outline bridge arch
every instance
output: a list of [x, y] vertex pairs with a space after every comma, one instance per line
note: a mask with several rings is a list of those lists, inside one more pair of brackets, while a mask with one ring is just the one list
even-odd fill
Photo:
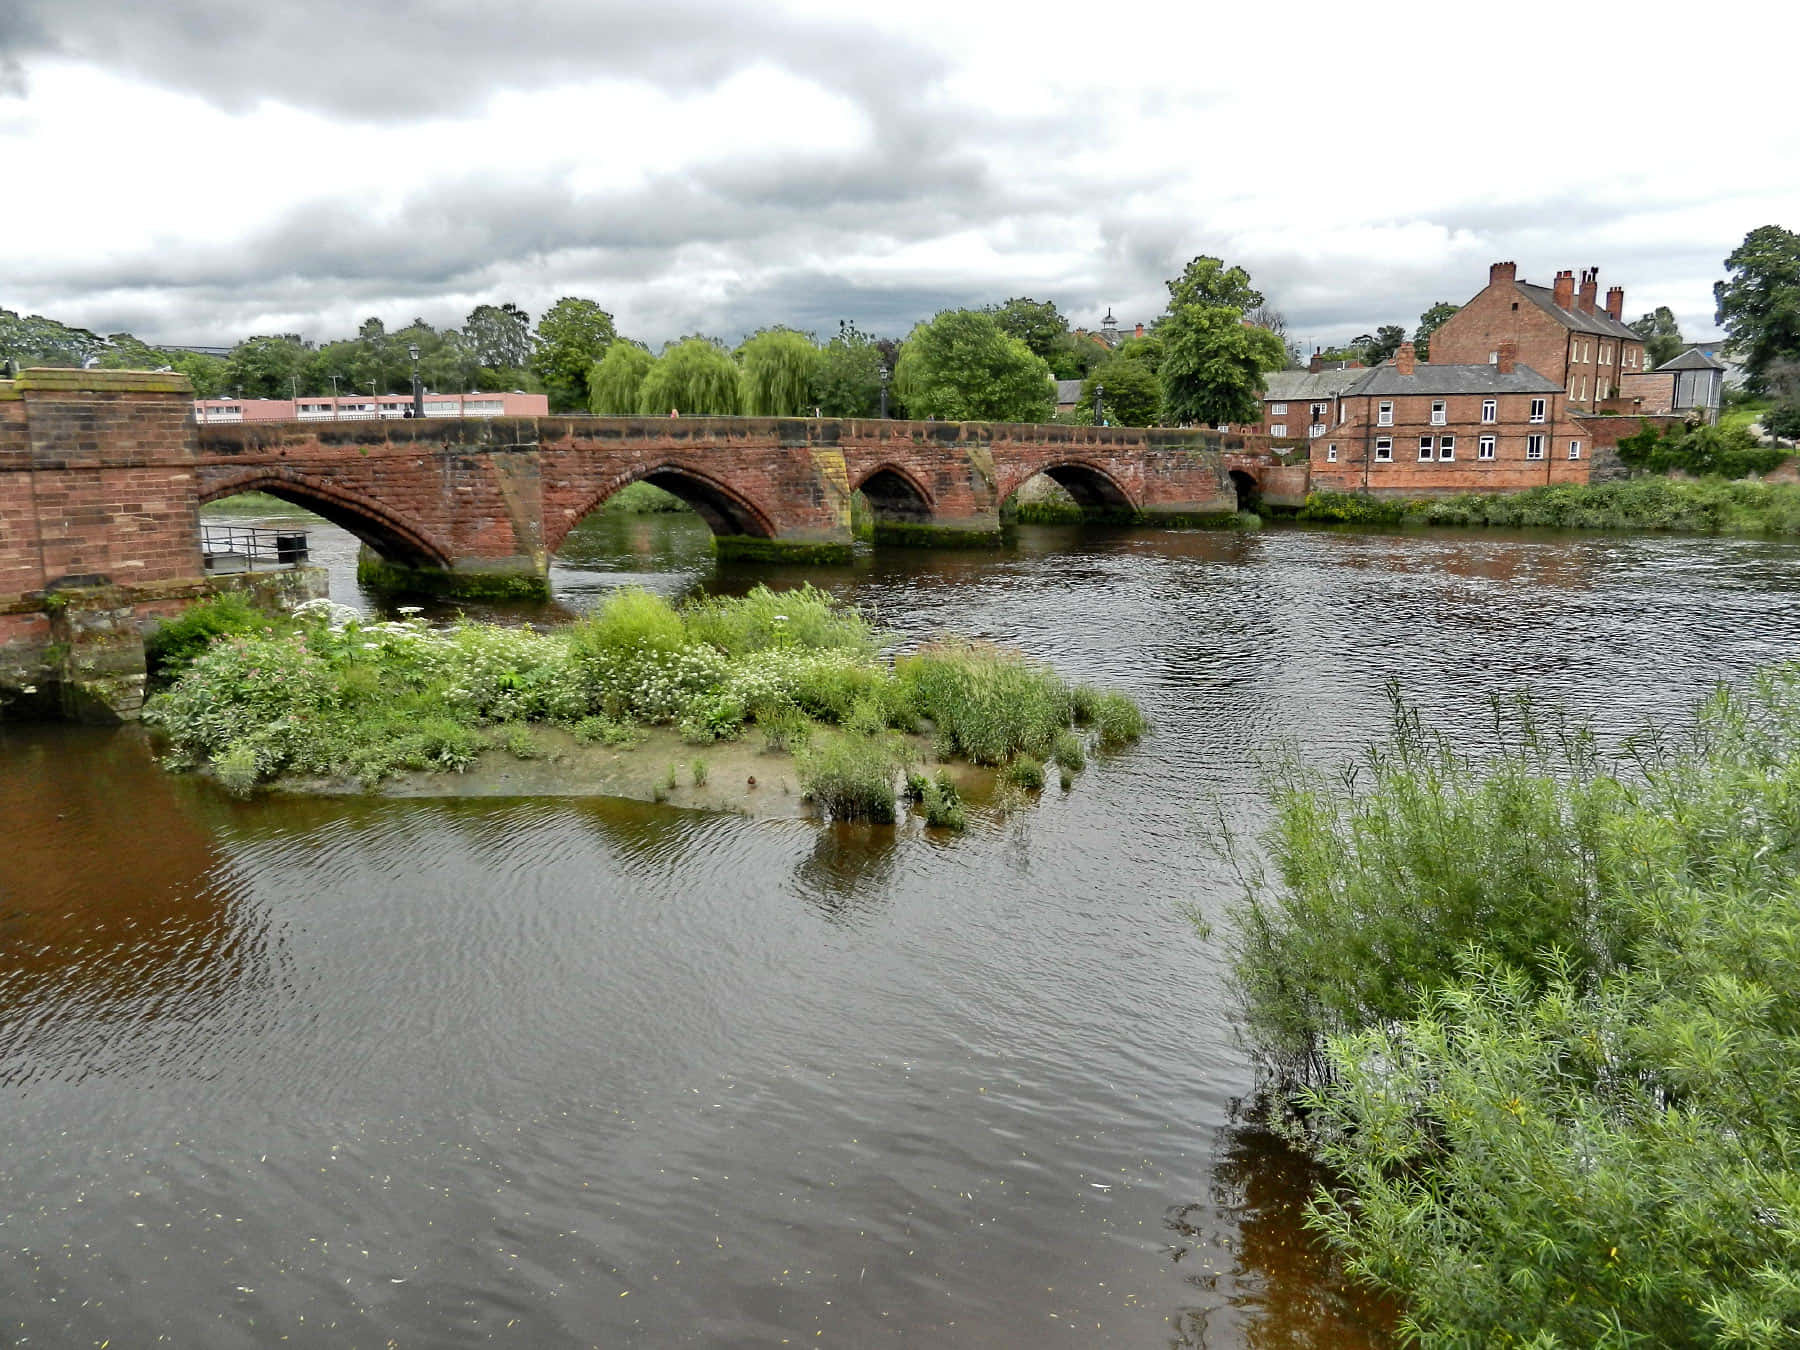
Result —
[[201, 505], [246, 492], [261, 492], [312, 512], [346, 530], [387, 561], [409, 566], [446, 568], [454, 564], [450, 553], [418, 528], [356, 492], [285, 470], [256, 470], [217, 479], [202, 475], [198, 496]]
[[1255, 511], [1261, 502], [1261, 485], [1256, 475], [1245, 468], [1234, 467], [1229, 470], [1229, 480], [1235, 492], [1237, 508], [1241, 511]]
[[645, 470], [633, 470], [610, 479], [584, 501], [580, 508], [558, 521], [545, 520], [545, 546], [550, 553], [556, 552], [574, 526], [624, 488], [637, 481], [648, 482], [679, 498], [699, 515], [714, 535], [775, 538], [778, 530], [765, 510], [744, 494], [708, 472], [677, 462], [667, 462]]
[[1060, 485], [1087, 514], [1139, 511], [1141, 507], [1127, 487], [1108, 469], [1091, 461], [1071, 459], [1052, 462], [1036, 467], [1018, 477], [1000, 494], [1003, 502], [1031, 479], [1041, 474]]
[[886, 462], [875, 467], [852, 487], [863, 493], [878, 524], [905, 523], [924, 523], [931, 520], [937, 508], [932, 495], [911, 472], [892, 462]]

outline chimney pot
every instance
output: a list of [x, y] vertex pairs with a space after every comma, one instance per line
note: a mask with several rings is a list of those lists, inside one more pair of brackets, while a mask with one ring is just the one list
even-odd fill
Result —
[[1409, 340], [1401, 344], [1395, 356], [1395, 365], [1397, 373], [1401, 375], [1412, 375], [1415, 370], [1415, 350], [1413, 345]]
[[1144, 325], [1140, 322], [1135, 325], [1135, 331], [1134, 336], [1141, 339], [1145, 333]]
[[1516, 281], [1516, 263], [1511, 261], [1493, 263], [1490, 267], [1490, 286], [1504, 282], [1509, 283]]
[[1321, 373], [1324, 365], [1321, 349], [1316, 348], [1309, 360], [1308, 371], [1313, 374]]
[[1579, 307], [1582, 312], [1592, 314], [1596, 310], [1598, 267], [1592, 267], [1583, 270], [1579, 295]]
[[1608, 315], [1618, 321], [1622, 321], [1622, 315], [1624, 304], [1624, 293], [1622, 287], [1614, 286], [1609, 289], [1605, 307]]
[[1497, 353], [1496, 368], [1499, 374], [1510, 374], [1514, 372], [1516, 366], [1517, 350], [1517, 342], [1510, 340], [1501, 340], [1497, 345]]
[[1563, 309], [1572, 309], [1574, 305], [1574, 277], [1572, 271], [1564, 270], [1557, 273], [1555, 278], [1553, 299], [1556, 306]]

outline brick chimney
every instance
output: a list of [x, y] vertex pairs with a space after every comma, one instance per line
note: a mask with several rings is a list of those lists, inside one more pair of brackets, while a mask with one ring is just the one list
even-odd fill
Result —
[[1141, 338], [1145, 335], [1145, 329], [1143, 324], [1140, 322], [1135, 325], [1134, 337]]
[[1401, 375], [1412, 375], [1415, 370], [1415, 350], [1412, 342], [1406, 341], [1401, 344], [1396, 353], [1394, 360], [1397, 373]]
[[1517, 355], [1517, 343], [1512, 340], [1500, 340], [1497, 345], [1496, 371], [1501, 374], [1511, 374], [1515, 370]]
[[1622, 321], [1622, 315], [1624, 304], [1624, 293], [1622, 287], [1614, 286], [1607, 293], [1605, 308], [1608, 315], [1617, 321]]
[[1494, 262], [1490, 267], [1490, 286], [1504, 282], [1511, 283], [1516, 281], [1516, 262]]
[[1579, 295], [1579, 307], [1581, 311], [1590, 314], [1594, 313], [1596, 307], [1598, 270], [1596, 266], [1583, 270]]
[[1572, 271], [1565, 270], [1557, 273], [1555, 278], [1553, 298], [1556, 306], [1565, 309], [1574, 309], [1574, 277]]
[[1316, 348], [1309, 360], [1308, 371], [1312, 374], [1317, 374], [1322, 372], [1324, 364], [1321, 349]]

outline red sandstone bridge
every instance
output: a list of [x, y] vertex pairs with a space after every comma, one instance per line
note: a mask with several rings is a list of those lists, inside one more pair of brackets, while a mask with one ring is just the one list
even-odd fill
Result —
[[541, 578], [569, 530], [631, 482], [648, 481], [685, 500], [711, 526], [721, 554], [837, 561], [851, 549], [850, 496], [860, 490], [871, 506], [878, 543], [998, 543], [1002, 502], [1040, 472], [1058, 482], [1090, 513], [1167, 521], [1217, 516], [1253, 497], [1297, 506], [1305, 495], [1306, 464], [1283, 465], [1282, 444], [1206, 431], [837, 419], [552, 417], [477, 421], [427, 419], [368, 423], [257, 423], [196, 428], [200, 502], [248, 491], [267, 492], [333, 519], [415, 580], [437, 576], [479, 586], [483, 577]]
[[143, 687], [141, 630], [205, 592], [197, 511], [203, 503], [254, 489], [308, 508], [350, 530], [398, 583], [448, 590], [543, 591], [550, 558], [579, 520], [631, 482], [648, 481], [688, 501], [713, 530], [721, 553], [835, 562], [850, 554], [850, 497], [861, 490], [875, 516], [877, 543], [1000, 542], [1002, 503], [1039, 473], [1058, 481], [1090, 514], [1172, 521], [1221, 516], [1253, 497], [1278, 505], [1300, 505], [1309, 473], [1302, 444], [1203, 431], [870, 420], [568, 417], [196, 426], [184, 377], [142, 372], [31, 370], [0, 384], [0, 687], [29, 688], [36, 672], [61, 662], [63, 684], [99, 688], [98, 699], [117, 712]]

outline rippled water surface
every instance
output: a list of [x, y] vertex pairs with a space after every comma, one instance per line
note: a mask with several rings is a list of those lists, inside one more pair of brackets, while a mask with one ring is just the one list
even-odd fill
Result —
[[[871, 607], [903, 639], [946, 629], [990, 636], [1137, 695], [1156, 722], [1142, 747], [1092, 763], [1071, 792], [960, 837], [711, 816], [611, 801], [228, 800], [198, 781], [163, 775], [135, 733], [0, 726], [0, 1339], [36, 1345], [483, 1345], [1380, 1346], [1381, 1312], [1341, 1286], [1293, 1222], [1311, 1176], [1230, 1112], [1253, 1078], [1233, 1029], [1220, 947], [1199, 940], [1182, 907], [1218, 915], [1234, 887], [1207, 847], [1220, 815], [1241, 830], [1263, 819], [1253, 759], [1284, 738], [1335, 761], [1381, 732], [1388, 680], [1472, 746], [1488, 738], [1487, 695], [1528, 684], [1617, 732], [1795, 648], [1800, 548], [1759, 542], [1640, 538], [1028, 530], [1010, 554], [885, 553], [838, 572], [716, 571], [691, 517], [597, 518], [578, 535], [554, 574], [560, 604], [577, 611], [625, 580], [675, 592], [814, 580]], [[321, 537], [340, 597], [354, 596], [352, 544]]]

